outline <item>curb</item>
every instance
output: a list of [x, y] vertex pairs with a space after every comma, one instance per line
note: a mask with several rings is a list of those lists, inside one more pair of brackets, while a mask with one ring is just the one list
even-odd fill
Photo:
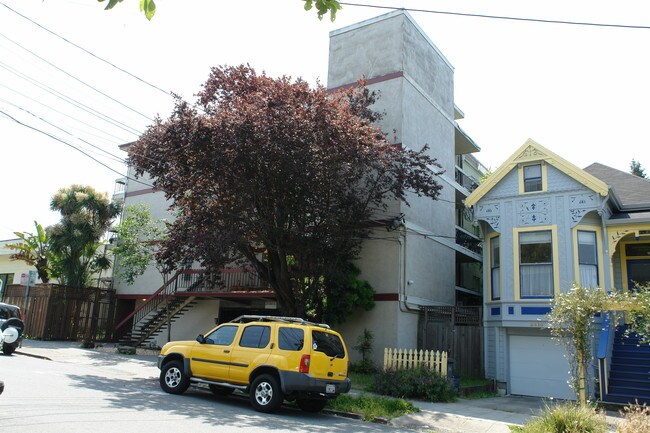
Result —
[[52, 361], [52, 359], [48, 357], [42, 355], [38, 355], [24, 352], [18, 350], [14, 352], [14, 354], [19, 355], [45, 360]]
[[391, 423], [389, 419], [380, 417], [376, 417], [368, 421], [364, 421], [364, 416], [363, 414], [347, 412], [330, 409], [324, 409], [319, 412], [326, 414], [338, 416], [367, 422], [371, 422], [381, 424], [390, 425]]

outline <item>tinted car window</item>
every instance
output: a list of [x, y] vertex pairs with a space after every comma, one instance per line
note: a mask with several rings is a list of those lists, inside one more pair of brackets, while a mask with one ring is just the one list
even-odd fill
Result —
[[279, 348], [283, 350], [299, 351], [303, 348], [304, 340], [304, 331], [298, 328], [280, 327], [279, 329], [278, 344]]
[[242, 347], [257, 348], [264, 348], [268, 345], [270, 338], [270, 327], [266, 326], [261, 326], [253, 325], [245, 328], [242, 334], [239, 345]]
[[237, 326], [222, 326], [206, 336], [205, 339], [205, 343], [208, 344], [222, 345], [226, 346], [232, 343], [237, 332], [238, 328]]
[[345, 354], [343, 343], [337, 335], [325, 332], [312, 330], [313, 351], [324, 352], [328, 357], [335, 357], [344, 358]]
[[0, 320], [4, 320], [12, 318], [19, 318], [19, 315], [18, 310], [16, 307], [4, 306], [0, 306]]

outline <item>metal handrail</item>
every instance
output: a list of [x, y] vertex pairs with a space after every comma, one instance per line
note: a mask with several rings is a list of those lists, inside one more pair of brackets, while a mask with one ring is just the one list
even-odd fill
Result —
[[[173, 290], [168, 293], [164, 290], [172, 286], [172, 282], [175, 282], [182, 271], [177, 271], [176, 274], [151, 295], [137, 308], [116, 325], [114, 329], [117, 330], [123, 326], [132, 318], [137, 317], [134, 322], [136, 323], [143, 317], [150, 313], [154, 309], [153, 300], [157, 298], [164, 299], [165, 296], [175, 292], [176, 288], [175, 283], [173, 286]], [[155, 303], [156, 308], [160, 303]], [[146, 310], [143, 314], [142, 312]]]

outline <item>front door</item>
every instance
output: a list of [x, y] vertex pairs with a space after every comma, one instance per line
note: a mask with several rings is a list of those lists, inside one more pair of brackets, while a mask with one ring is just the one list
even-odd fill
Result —
[[627, 262], [628, 288], [633, 291], [637, 285], [644, 286], [650, 284], [650, 259], [628, 259]]
[[227, 381], [229, 378], [229, 373], [231, 361], [231, 353], [239, 329], [239, 325], [224, 324], [205, 336], [203, 343], [195, 345], [191, 353], [191, 363], [190, 365], [193, 376], [216, 381]]

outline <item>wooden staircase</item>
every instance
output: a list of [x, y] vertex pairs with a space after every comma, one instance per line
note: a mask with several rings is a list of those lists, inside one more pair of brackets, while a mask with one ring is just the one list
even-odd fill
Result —
[[604, 402], [620, 404], [637, 403], [641, 404], [650, 404], [650, 345], [646, 343], [640, 343], [639, 336], [633, 333], [625, 337], [626, 328], [622, 326], [616, 330], [612, 355], [607, 392], [603, 399]]
[[133, 327], [119, 339], [119, 345], [136, 347], [145, 345], [149, 342], [164, 329], [196, 304], [196, 296], [187, 296], [179, 297], [175, 296], [179, 287], [179, 279], [184, 279], [188, 275], [192, 275], [191, 282], [184, 291], [193, 293], [202, 286], [205, 279], [206, 273], [201, 271], [191, 271], [184, 270], [178, 272], [165, 284], [155, 292], [136, 310], [115, 326], [117, 331], [132, 319]]
[[117, 333], [128, 324], [132, 324], [132, 328], [119, 339], [119, 345], [135, 347], [143, 346], [152, 341], [159, 333], [193, 307], [205, 293], [231, 293], [235, 291], [242, 291], [268, 294], [270, 290], [267, 284], [260, 280], [259, 276], [251, 271], [243, 269], [223, 269], [214, 275], [203, 270], [191, 269], [184, 269], [176, 272], [167, 282], [151, 295], [136, 309], [117, 324], [114, 329]]

